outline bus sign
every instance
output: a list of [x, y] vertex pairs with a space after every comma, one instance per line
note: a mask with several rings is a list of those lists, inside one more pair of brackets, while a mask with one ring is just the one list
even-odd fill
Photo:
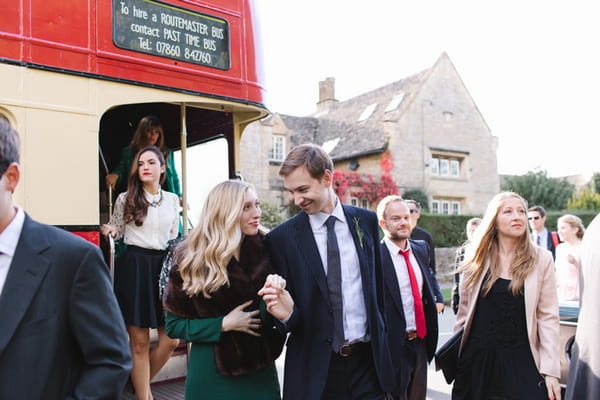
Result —
[[229, 44], [229, 31], [227, 21], [219, 18], [149, 0], [113, 0], [113, 42], [117, 47], [135, 51], [225, 70], [230, 69]]

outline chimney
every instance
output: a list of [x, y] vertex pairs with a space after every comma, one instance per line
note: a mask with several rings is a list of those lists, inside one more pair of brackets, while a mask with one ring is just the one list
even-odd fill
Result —
[[319, 81], [319, 100], [317, 104], [317, 114], [325, 113], [329, 110], [337, 105], [338, 101], [335, 97], [335, 78], [331, 77], [327, 77], [324, 81]]

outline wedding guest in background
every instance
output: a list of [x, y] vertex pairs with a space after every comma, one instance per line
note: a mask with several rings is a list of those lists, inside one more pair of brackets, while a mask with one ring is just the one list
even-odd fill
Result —
[[[466, 224], [466, 231], [467, 241], [461, 246], [457, 250], [455, 260], [454, 271], [456, 271], [459, 269], [464, 259], [465, 251], [468, 245], [472, 239], [474, 231], [481, 223], [481, 218], [475, 217], [468, 220]], [[452, 290], [451, 306], [454, 314], [457, 314], [459, 305], [459, 299], [460, 279], [461, 273], [455, 272], [454, 277], [454, 284]]]
[[452, 393], [452, 399], [551, 399], [560, 400], [561, 393], [558, 378], [560, 374], [560, 347], [558, 306], [553, 262], [551, 254], [532, 243], [527, 226], [527, 204], [522, 197], [512, 192], [501, 192], [495, 196], [488, 205], [480, 226], [476, 230], [466, 259], [459, 271], [463, 273], [460, 297], [460, 304], [455, 327], [455, 333], [464, 328], [455, 380]]
[[[410, 210], [411, 218], [411, 235], [410, 239], [415, 240], [423, 240], [428, 243], [430, 255], [429, 254], [430, 263], [429, 267], [432, 271], [435, 278], [436, 274], [436, 270], [435, 249], [432, 235], [426, 230], [418, 226], [418, 221], [421, 215], [421, 204], [415, 200], [407, 199], [405, 201]], [[435, 279], [433, 291], [434, 291], [435, 300], [438, 313], [443, 312], [445, 306], [443, 296], [437, 279]]]
[[433, 273], [429, 267], [429, 250], [426, 241], [409, 239], [411, 231], [411, 218], [408, 206], [400, 196], [391, 195], [382, 199], [377, 208], [379, 223], [385, 236], [381, 242], [382, 262], [387, 287], [385, 311], [389, 345], [396, 376], [396, 386], [392, 393], [395, 399], [425, 400], [427, 392], [427, 365], [433, 358], [437, 344], [438, 332], [437, 310], [435, 304], [433, 292]]
[[580, 290], [579, 286], [581, 261], [580, 260], [580, 248], [585, 231], [583, 224], [580, 218], [574, 215], [567, 214], [560, 217], [557, 221], [557, 232], [562, 242], [556, 248], [556, 252], [555, 267], [559, 301], [570, 301], [579, 300]]
[[600, 215], [597, 215], [589, 225], [582, 242], [580, 251], [581, 257], [581, 297], [577, 331], [572, 351], [566, 395], [566, 400], [595, 399], [600, 398], [600, 315], [598, 308], [600, 301], [600, 245]]
[[173, 152], [166, 146], [163, 127], [158, 117], [151, 115], [147, 115], [140, 120], [137, 126], [130, 144], [122, 149], [119, 164], [112, 172], [106, 176], [106, 185], [114, 189], [118, 188], [120, 183], [125, 182], [129, 176], [134, 158], [138, 151], [148, 146], [155, 146], [159, 148], [165, 160], [166, 169], [164, 181], [161, 184], [164, 190], [175, 194], [181, 198], [180, 182], [175, 167]]
[[[164, 180], [166, 166], [162, 152], [155, 145], [141, 149], [133, 159], [138, 168], [132, 169], [129, 179], [127, 191], [117, 197], [113, 214], [109, 222], [101, 227], [102, 234], [122, 238], [127, 247], [123, 255], [117, 258], [114, 281], [116, 294], [128, 330], [133, 361], [131, 378], [138, 400], [151, 400], [150, 379], [160, 371], [180, 341], [169, 338], [164, 332], [164, 314], [160, 297], [158, 282], [163, 259], [165, 255], [168, 241], [178, 235], [179, 213], [179, 199], [177, 195], [163, 190], [159, 184]], [[156, 328], [159, 336], [158, 346], [150, 348], [150, 328]]]
[[221, 400], [239, 399], [252, 400], [280, 400], [280, 389], [274, 361], [280, 354], [286, 336], [275, 328], [275, 319], [267, 313], [265, 304], [258, 293], [264, 287], [277, 288], [278, 300], [287, 299], [289, 307], [293, 307], [289, 294], [283, 288], [285, 281], [273, 273], [269, 255], [264, 243], [264, 236], [259, 230], [261, 212], [258, 199], [253, 187], [244, 181], [224, 181], [213, 188], [206, 199], [198, 224], [177, 248], [164, 300], [167, 316], [167, 334], [192, 343], [184, 396], [188, 400], [200, 399]]
[[559, 242], [557, 233], [549, 231], [545, 226], [546, 218], [546, 211], [541, 205], [537, 205], [529, 208], [528, 211], [528, 218], [531, 231], [531, 235], [532, 239], [537, 245], [542, 247], [551, 251], [553, 257], [555, 257], [555, 249]]

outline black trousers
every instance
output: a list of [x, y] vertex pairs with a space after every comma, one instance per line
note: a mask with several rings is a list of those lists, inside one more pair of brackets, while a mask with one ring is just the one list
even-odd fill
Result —
[[321, 400], [382, 400], [386, 399], [386, 395], [381, 388], [375, 368], [371, 347], [371, 343], [366, 343], [359, 348], [361, 349], [346, 357], [333, 353], [330, 361], [327, 380]]

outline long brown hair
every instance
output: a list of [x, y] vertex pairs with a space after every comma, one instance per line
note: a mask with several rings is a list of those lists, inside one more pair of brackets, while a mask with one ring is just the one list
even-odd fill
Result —
[[157, 116], [153, 115], [147, 115], [140, 119], [130, 143], [133, 153], [136, 153], [144, 147], [148, 146], [146, 132], [156, 129], [159, 131], [159, 136], [155, 146], [158, 147], [166, 160], [168, 154], [164, 137], [164, 130], [161, 122]]
[[[513, 197], [518, 199], [522, 202], [525, 212], [527, 211], [527, 203], [523, 197], [513, 192], [500, 192], [489, 203], [480, 225], [475, 231], [471, 242], [470, 249], [467, 253], [464, 264], [458, 271], [471, 271], [464, 283], [467, 288], [474, 288], [489, 264], [489, 269], [482, 285], [482, 291], [485, 296], [500, 276], [498, 232], [496, 222], [498, 214], [506, 199]], [[529, 229], [525, 229], [524, 233], [518, 240], [509, 270], [511, 277], [510, 287], [514, 296], [521, 293], [527, 276], [534, 267], [537, 259], [538, 251], [530, 237]]]
[[143, 185], [139, 177], [138, 166], [139, 160], [142, 154], [149, 151], [154, 153], [157, 157], [161, 166], [165, 168], [160, 176], [159, 183], [159, 187], [164, 182], [166, 169], [165, 164], [165, 159], [159, 148], [155, 146], [148, 146], [138, 151], [135, 157], [130, 171], [124, 211], [124, 220], [126, 224], [134, 220], [135, 226], [141, 226], [146, 218], [149, 204], [144, 194]]

